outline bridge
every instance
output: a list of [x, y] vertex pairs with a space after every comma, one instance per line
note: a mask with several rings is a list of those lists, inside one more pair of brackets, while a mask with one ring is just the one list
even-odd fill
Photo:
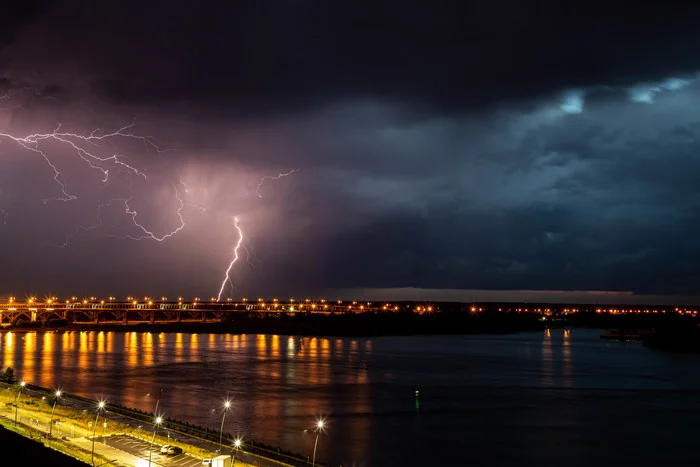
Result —
[[[212, 300], [208, 302], [197, 299], [187, 302], [182, 300], [174, 301], [135, 300], [120, 302], [113, 300], [70, 300], [62, 301], [50, 299], [40, 302], [29, 299], [24, 302], [18, 302], [11, 298], [7, 303], [0, 303], [0, 326], [4, 327], [24, 323], [38, 323], [47, 324], [60, 321], [70, 324], [118, 324], [202, 322], [220, 322], [226, 320], [227, 316], [240, 313], [273, 315], [316, 314], [394, 312], [406, 309], [406, 305], [351, 301], [315, 301], [308, 299], [300, 302], [292, 301], [266, 300], [250, 301], [244, 299], [240, 301], [227, 300], [222, 302]], [[432, 307], [428, 306], [412, 308], [416, 312], [432, 312]]]

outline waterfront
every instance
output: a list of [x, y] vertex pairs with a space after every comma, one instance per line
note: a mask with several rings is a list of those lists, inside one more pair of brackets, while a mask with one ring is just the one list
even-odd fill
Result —
[[547, 465], [613, 465], [622, 462], [653, 461], [683, 465], [694, 457], [694, 428], [700, 420], [700, 376], [696, 372], [699, 356], [668, 354], [644, 348], [638, 343], [623, 344], [599, 339], [600, 329], [557, 330], [503, 335], [384, 337], [362, 339], [317, 338], [257, 335], [84, 332], [17, 333], [0, 334], [0, 363], [31, 383], [47, 387], [58, 386], [71, 393], [152, 412], [157, 396], [165, 416], [218, 429], [221, 422], [221, 407], [226, 397], [234, 401], [224, 431], [296, 452], [311, 454], [314, 438], [303, 431], [312, 426], [315, 416], [326, 415], [330, 428], [319, 440], [318, 458], [334, 465], [463, 465], [467, 463], [498, 465], [519, 462]]

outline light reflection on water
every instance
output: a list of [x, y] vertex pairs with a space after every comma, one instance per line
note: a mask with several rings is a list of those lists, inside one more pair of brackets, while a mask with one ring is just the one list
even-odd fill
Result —
[[180, 333], [49, 332], [0, 334], [0, 361], [30, 383], [60, 388], [70, 393], [152, 411], [160, 394], [159, 408], [168, 417], [219, 429], [223, 401], [230, 398], [234, 403], [226, 418], [225, 431], [296, 452], [311, 454], [314, 437], [303, 433], [320, 414], [328, 417], [328, 433], [319, 440], [318, 458], [340, 465], [462, 465], [466, 458], [471, 464], [507, 465], [536, 462], [541, 465], [611, 465], [638, 460], [681, 463], [694, 453], [693, 427], [700, 423], [700, 374], [696, 370], [700, 357], [653, 352], [637, 344], [621, 344], [599, 340], [599, 330], [558, 330], [498, 336], [449, 336], [385, 337], [368, 339]]

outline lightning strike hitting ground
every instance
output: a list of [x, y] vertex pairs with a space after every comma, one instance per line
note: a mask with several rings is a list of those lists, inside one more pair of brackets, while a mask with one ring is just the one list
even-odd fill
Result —
[[263, 176], [258, 184], [256, 189], [256, 193], [258, 197], [262, 199], [261, 188], [265, 180], [278, 180], [281, 178], [286, 177], [290, 175], [299, 170], [300, 169], [290, 169], [289, 171], [285, 173], [281, 173], [276, 176]]
[[[53, 173], [53, 180], [59, 186], [60, 196], [42, 200], [45, 204], [53, 200], [68, 202], [77, 199], [77, 195], [70, 191], [64, 182], [64, 178], [46, 144], [56, 143], [74, 151], [78, 158], [90, 168], [101, 173], [101, 181], [106, 187], [110, 179], [110, 171], [116, 170], [148, 180], [146, 171], [131, 165], [123, 155], [114, 154], [105, 156], [98, 152], [107, 149], [103, 143], [111, 143], [117, 139], [137, 140], [159, 153], [165, 152], [150, 137], [140, 136], [129, 131], [135, 124], [131, 124], [112, 132], [106, 133], [98, 129], [86, 134], [62, 132], [60, 124], [50, 133], [37, 133], [21, 136], [0, 132], [0, 143], [4, 140], [12, 141], [22, 148], [40, 155]], [[138, 212], [130, 204], [133, 198], [114, 198], [106, 203], [98, 203], [97, 223], [80, 226], [66, 238], [63, 247], [68, 246], [71, 239], [81, 231], [90, 231], [105, 225], [101, 217], [102, 209], [116, 202], [123, 203], [124, 212], [141, 234], [120, 236], [112, 235], [107, 236], [123, 239], [141, 240], [148, 239], [162, 242], [180, 232], [186, 225], [183, 213], [185, 206], [192, 206], [200, 212], [205, 213], [207, 208], [185, 201], [189, 190], [181, 177], [182, 191], [173, 185], [174, 193], [180, 205], [176, 212], [180, 224], [172, 231], [159, 236], [137, 220]], [[251, 253], [244, 243], [244, 235], [239, 223], [238, 217], [233, 217], [234, 226], [238, 234], [238, 239], [233, 250], [234, 256], [228, 266], [216, 300], [220, 300], [227, 283], [234, 287], [230, 277], [231, 270], [240, 257], [239, 252], [242, 247], [247, 253], [247, 262], [252, 266]], [[277, 180], [290, 175], [299, 169], [292, 169], [285, 173], [281, 173], [276, 176], [265, 176], [260, 179], [256, 189], [257, 197], [262, 198], [261, 188], [265, 180]], [[0, 209], [0, 222], [6, 222], [7, 213]], [[0, 94], [0, 100], [10, 99], [10, 93]]]
[[243, 243], [244, 237], [242, 230], [239, 225], [239, 219], [236, 217], [233, 218], [235, 228], [237, 231], [239, 236], [236, 245], [233, 250], [234, 256], [227, 269], [225, 273], [225, 277], [222, 283], [219, 291], [217, 297], [217, 302], [220, 301], [226, 284], [231, 282], [230, 277], [230, 272], [236, 262], [239, 258], [239, 249]]

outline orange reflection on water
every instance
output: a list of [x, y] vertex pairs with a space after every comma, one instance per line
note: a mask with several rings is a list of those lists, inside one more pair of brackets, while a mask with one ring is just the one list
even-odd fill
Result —
[[39, 378], [36, 384], [45, 387], [51, 387], [53, 384], [53, 375], [50, 369], [54, 364], [54, 342], [57, 336], [53, 333], [44, 333], [42, 337], [42, 343], [38, 360], [39, 360], [39, 367], [38, 371]]
[[260, 335], [256, 335], [256, 339], [257, 353], [259, 359], [264, 359], [267, 347], [266, 335], [258, 334]]
[[184, 341], [182, 333], [176, 333], [174, 349], [175, 357], [174, 359], [175, 363], [179, 363], [183, 362], [184, 358]]
[[334, 347], [335, 351], [334, 353], [336, 357], [341, 357], [343, 354], [343, 340], [341, 339], [336, 339]]
[[70, 363], [74, 360], [74, 351], [76, 344], [76, 332], [66, 332], [62, 334], [61, 342], [62, 340], [61, 347], [62, 355], [61, 359], [61, 363], [63, 367], [68, 367]]
[[190, 349], [189, 351], [190, 355], [190, 359], [195, 361], [199, 359], [199, 335], [197, 334], [191, 334], [190, 345]]
[[566, 387], [574, 387], [574, 381], [572, 368], [571, 347], [570, 337], [571, 331], [569, 330], [564, 330], [562, 347], [563, 349], [563, 360], [562, 358], [563, 366], [562, 370], [563, 372], [563, 385]]
[[[159, 335], [158, 346], [159, 350], [164, 351], [166, 350], [167, 346], [167, 334], [162, 332]], [[161, 352], [162, 355], [165, 352]]]
[[141, 345], [140, 353], [142, 357], [142, 365], [151, 366], [153, 365], [154, 354], [153, 335], [151, 332], [147, 332], [142, 334]]
[[139, 363], [138, 340], [138, 336], [136, 332], [129, 332], [125, 334], [125, 341], [124, 345], [125, 349], [127, 365], [128, 366], [133, 368], [138, 367]]
[[271, 346], [271, 358], [275, 359], [275, 360], [279, 359], [280, 353], [280, 336], [278, 335], [273, 335], [271, 339], [272, 339]]
[[5, 335], [3, 357], [3, 365], [2, 372], [9, 367], [15, 367], [14, 361], [15, 353], [15, 344], [16, 336], [13, 332], [9, 332]]
[[550, 386], [554, 384], [554, 366], [551, 333], [550, 329], [546, 329], [544, 335], [542, 346], [542, 369], [541, 373], [544, 384]]
[[96, 336], [97, 342], [96, 350], [96, 354], [97, 360], [96, 358], [98, 368], [102, 368], [105, 366], [106, 356], [106, 337], [104, 331], [99, 331]]
[[35, 385], [37, 380], [34, 355], [36, 351], [36, 344], [37, 334], [32, 332], [33, 333], [26, 333], [23, 337], [23, 372], [22, 377], [25, 381], [34, 383]]
[[[287, 340], [287, 359], [291, 359], [295, 357], [297, 352], [296, 346], [296, 342], [294, 338], [290, 336]], [[289, 368], [293, 367], [290, 365], [288, 368], [288, 374], [289, 372]]]

